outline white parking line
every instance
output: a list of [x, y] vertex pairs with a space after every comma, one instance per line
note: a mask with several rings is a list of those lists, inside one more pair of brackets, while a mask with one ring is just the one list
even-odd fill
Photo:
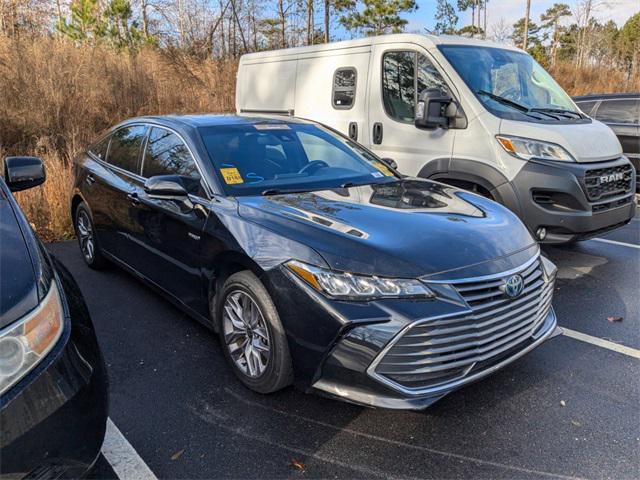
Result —
[[157, 480], [157, 478], [116, 426], [109, 417], [108, 419], [104, 442], [102, 448], [102, 454], [111, 466], [120, 480]]
[[640, 350], [629, 347], [596, 337], [562, 327], [563, 333], [566, 336], [610, 350], [639, 359], [640, 359]]
[[595, 238], [590, 240], [595, 241], [611, 244], [628, 247], [638, 249], [640, 249], [640, 245], [616, 241], [607, 239]]

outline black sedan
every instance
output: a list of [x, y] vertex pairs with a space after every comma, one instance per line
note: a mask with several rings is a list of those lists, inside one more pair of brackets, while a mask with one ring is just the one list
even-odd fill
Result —
[[78, 286], [65, 268], [46, 252], [18, 207], [10, 192], [26, 189], [42, 183], [45, 177], [42, 161], [31, 157], [7, 157], [4, 167], [6, 183], [0, 179], [0, 470], [0, 478], [77, 478], [87, 472], [98, 458], [104, 437], [107, 414], [107, 382], [104, 363], [96, 338], [93, 326]]
[[100, 268], [108, 261], [118, 264], [160, 291], [165, 297], [219, 333], [225, 355], [241, 382], [255, 391], [269, 393], [296, 382], [300, 387], [358, 403], [391, 408], [424, 408], [456, 388], [483, 377], [524, 355], [558, 331], [551, 301], [556, 268], [540, 254], [539, 247], [516, 216], [498, 204], [474, 194], [431, 181], [400, 177], [388, 161], [383, 161], [349, 139], [321, 125], [292, 118], [202, 115], [136, 118], [114, 127], [78, 158], [71, 211], [83, 257], [91, 268]]
[[619, 94], [598, 94], [586, 95], [572, 98], [575, 102], [584, 112], [609, 126], [614, 131], [620, 142], [624, 153], [632, 163], [636, 171], [636, 191], [640, 193], [640, 93], [621, 93]]

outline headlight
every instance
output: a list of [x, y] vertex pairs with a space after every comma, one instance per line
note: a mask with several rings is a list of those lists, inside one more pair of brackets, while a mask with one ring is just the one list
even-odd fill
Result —
[[512, 155], [524, 160], [535, 158], [558, 161], [562, 161], [575, 162], [574, 158], [562, 147], [556, 144], [546, 142], [537, 140], [511, 136], [504, 136], [498, 135], [496, 138], [505, 151]]
[[293, 272], [316, 290], [330, 297], [339, 299], [360, 300], [379, 298], [431, 298], [436, 295], [425, 285], [417, 279], [384, 278], [375, 276], [365, 276], [342, 272], [337, 272], [319, 268], [296, 261], [290, 261], [285, 265]]
[[40, 362], [53, 347], [61, 335], [63, 327], [63, 315], [61, 303], [55, 281], [51, 286], [48, 293], [38, 307], [21, 319], [6, 328], [0, 332], [0, 395], [16, 383]]

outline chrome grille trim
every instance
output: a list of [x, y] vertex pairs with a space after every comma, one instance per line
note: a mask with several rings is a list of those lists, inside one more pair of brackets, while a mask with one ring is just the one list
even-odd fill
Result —
[[[453, 388], [453, 384], [464, 384], [492, 369], [493, 357], [501, 364], [511, 361], [551, 334], [555, 327], [555, 317], [551, 305], [555, 278], [547, 279], [538, 254], [519, 268], [498, 274], [476, 278], [437, 282], [450, 284], [465, 302], [469, 310], [457, 314], [421, 320], [407, 326], [391, 340], [373, 361], [367, 371], [372, 377], [402, 392], [415, 395], [440, 391]], [[520, 296], [514, 299], [506, 298], [500, 289], [505, 279], [517, 273], [523, 277], [525, 287]], [[521, 343], [523, 347], [503, 359], [498, 356], [518, 347]], [[537, 332], [551, 317], [554, 325], [547, 325], [543, 331]]]

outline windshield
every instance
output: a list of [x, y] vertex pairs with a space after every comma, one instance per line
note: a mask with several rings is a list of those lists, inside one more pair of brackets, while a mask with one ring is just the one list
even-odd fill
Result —
[[570, 120], [583, 120], [582, 116], [566, 93], [544, 69], [527, 53], [498, 48], [452, 45], [443, 45], [438, 48], [467, 85], [486, 108], [499, 117], [521, 120], [565, 121]]
[[227, 193], [231, 195], [249, 195], [286, 193], [290, 191], [301, 191], [337, 188], [347, 186], [388, 182], [396, 180], [396, 175], [379, 159], [355, 143], [317, 125], [274, 122], [257, 124], [227, 125], [198, 128], [210, 158]]

